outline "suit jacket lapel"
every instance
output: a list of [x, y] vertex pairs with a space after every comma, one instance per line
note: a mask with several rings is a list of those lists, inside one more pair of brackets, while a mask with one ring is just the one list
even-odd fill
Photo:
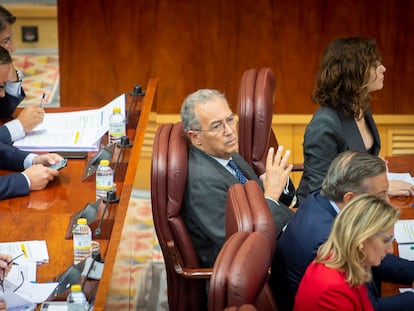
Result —
[[366, 150], [361, 136], [355, 120], [353, 120], [355, 119], [344, 114], [339, 114], [339, 118], [340, 118], [343, 125], [343, 132], [344, 138], [350, 150], [358, 151], [362, 152], [366, 152]]
[[[350, 150], [353, 150], [362, 152], [366, 152], [365, 146], [355, 120], [352, 118], [342, 113], [338, 115], [342, 123], [343, 131], [344, 138]], [[378, 154], [380, 150], [380, 139], [377, 127], [370, 111], [368, 111], [366, 119], [367, 124], [369, 127], [372, 133], [374, 141], [374, 154]]]

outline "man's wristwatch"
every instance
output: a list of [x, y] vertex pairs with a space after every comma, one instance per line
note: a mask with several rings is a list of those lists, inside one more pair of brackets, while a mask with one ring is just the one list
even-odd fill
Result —
[[17, 69], [16, 72], [17, 78], [18, 78], [16, 82], [22, 82], [23, 78], [23, 74], [22, 71], [21, 71]]

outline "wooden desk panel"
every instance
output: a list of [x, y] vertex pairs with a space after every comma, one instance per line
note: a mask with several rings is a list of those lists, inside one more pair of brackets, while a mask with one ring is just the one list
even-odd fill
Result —
[[[389, 170], [392, 172], [396, 172], [403, 173], [410, 172], [411, 175], [414, 176], [414, 156], [395, 156], [393, 157], [386, 157], [388, 164]], [[414, 196], [410, 196], [408, 197], [390, 197], [391, 204], [400, 210], [401, 214], [399, 219], [414, 219], [414, 207], [411, 205], [414, 204]], [[385, 297], [395, 295], [399, 293], [399, 288], [408, 286], [384, 282], [382, 285], [382, 296]], [[395, 254], [399, 255], [398, 254], [398, 248], [395, 242], [394, 247]]]
[[[41, 282], [51, 281], [57, 276], [66, 270], [73, 262], [73, 242], [71, 238], [65, 239], [67, 229], [73, 215], [81, 210], [86, 204], [95, 202], [95, 180], [94, 175], [82, 182], [82, 177], [87, 163], [86, 159], [69, 159], [67, 167], [61, 170], [59, 176], [43, 190], [32, 192], [29, 196], [0, 200], [0, 216], [2, 223], [0, 234], [0, 242], [31, 240], [46, 240], [49, 254], [49, 263], [37, 267], [37, 279]], [[102, 254], [105, 260], [104, 271], [97, 292], [94, 310], [103, 310], [108, 292], [118, 247], [133, 185], [149, 116], [154, 101], [157, 88], [157, 81], [153, 79], [148, 82], [145, 96], [138, 98], [135, 109], [131, 112], [127, 128], [127, 133], [133, 145], [131, 148], [123, 148], [121, 154], [119, 148], [115, 149], [112, 162], [116, 161], [120, 153], [115, 179], [117, 186], [117, 195], [121, 200], [117, 203], [111, 204], [105, 215], [102, 225], [103, 238], [107, 230], [108, 239], [96, 239], [100, 244]], [[90, 224], [93, 232], [96, 227], [102, 215], [105, 204], [101, 202], [96, 220]], [[55, 111], [73, 111], [80, 108], [51, 108]], [[9, 172], [0, 171], [0, 176]]]

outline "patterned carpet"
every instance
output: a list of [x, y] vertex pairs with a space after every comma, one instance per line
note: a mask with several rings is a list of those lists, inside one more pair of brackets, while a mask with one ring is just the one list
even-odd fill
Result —
[[[112, 278], [106, 304], [106, 309], [119, 311], [128, 310], [156, 311], [169, 310], [167, 300], [167, 293], [165, 269], [161, 250], [156, 236], [152, 217], [150, 197], [147, 191], [134, 190], [131, 197], [118, 250]], [[131, 279], [124, 276], [131, 274]], [[131, 249], [133, 254], [132, 258], [130, 257]]]
[[46, 93], [46, 102], [45, 107], [59, 107], [60, 100], [59, 97], [59, 69], [58, 56], [57, 54], [47, 55], [41, 55], [35, 54], [25, 55], [13, 54], [13, 60], [16, 68], [20, 69], [24, 73], [23, 85], [26, 95], [26, 97], [20, 105], [20, 106], [24, 106], [35, 103], [39, 104], [43, 93]]

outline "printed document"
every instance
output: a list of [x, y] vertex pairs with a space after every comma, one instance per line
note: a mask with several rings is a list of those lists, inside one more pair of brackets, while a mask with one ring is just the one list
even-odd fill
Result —
[[87, 110], [71, 112], [49, 113], [45, 113], [43, 122], [24, 137], [13, 144], [16, 147], [22, 150], [34, 152], [45, 151], [98, 151], [101, 137], [109, 130], [109, 118], [114, 107], [121, 107], [121, 113], [125, 117], [125, 94], [119, 96], [103, 107], [98, 109]]

